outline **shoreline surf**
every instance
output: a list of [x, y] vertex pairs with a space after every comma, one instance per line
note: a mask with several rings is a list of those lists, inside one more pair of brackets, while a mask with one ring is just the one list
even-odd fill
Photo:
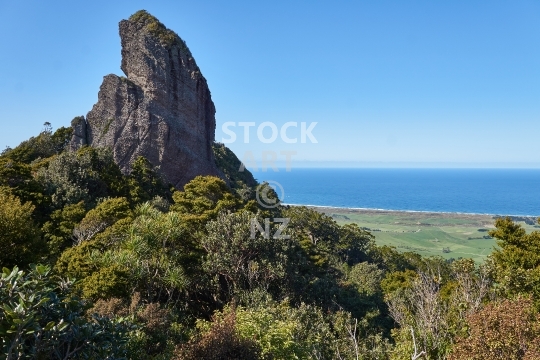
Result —
[[378, 212], [382, 213], [386, 212], [395, 213], [408, 213], [412, 214], [417, 213], [424, 214], [447, 215], [455, 215], [488, 216], [494, 218], [501, 217], [530, 218], [539, 218], [540, 215], [531, 215], [509, 214], [476, 213], [466, 212], [439, 211], [417, 210], [402, 210], [390, 209], [374, 208], [352, 207], [326, 206], [328, 205], [300, 204], [286, 203], [282, 202], [281, 205], [288, 206], [303, 206], [312, 208], [316, 208], [338, 210], [358, 212]]

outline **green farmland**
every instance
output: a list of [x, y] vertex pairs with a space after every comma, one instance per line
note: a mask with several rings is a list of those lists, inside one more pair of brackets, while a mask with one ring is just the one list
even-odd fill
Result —
[[[354, 223], [369, 230], [375, 236], [376, 244], [394, 246], [399, 250], [416, 252], [424, 256], [440, 255], [445, 258], [471, 258], [478, 262], [483, 262], [496, 246], [496, 240], [489, 237], [488, 231], [494, 228], [493, 224], [495, 220], [493, 216], [468, 214], [411, 212], [367, 210], [345, 209], [317, 207], [316, 209], [334, 218], [339, 224]], [[529, 218], [527, 222], [519, 221], [528, 231], [538, 230], [538, 225], [531, 224], [533, 219]]]

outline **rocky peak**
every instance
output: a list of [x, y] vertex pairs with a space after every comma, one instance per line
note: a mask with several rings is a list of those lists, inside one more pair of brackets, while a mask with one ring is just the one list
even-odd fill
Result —
[[72, 124], [74, 130], [71, 146], [74, 150], [85, 144], [97, 147], [111, 147], [114, 157], [124, 173], [130, 173], [132, 162], [139, 156], [144, 156], [154, 165], [159, 167], [166, 180], [179, 188], [197, 175], [219, 175], [212, 150], [215, 131], [215, 109], [207, 83], [185, 43], [177, 34], [167, 28], [148, 12], [141, 10], [119, 24], [122, 49], [121, 69], [127, 77], [122, 77], [112, 74], [105, 76], [98, 95], [98, 101], [85, 118], [79, 117]]

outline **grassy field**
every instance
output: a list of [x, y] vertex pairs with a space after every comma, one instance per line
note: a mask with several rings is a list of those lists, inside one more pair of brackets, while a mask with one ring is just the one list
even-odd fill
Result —
[[[487, 215], [409, 212], [347, 209], [313, 207], [317, 210], [331, 216], [340, 224], [355, 223], [362, 227], [368, 228], [375, 238], [377, 244], [394, 246], [401, 251], [411, 251], [416, 252], [424, 256], [439, 255], [445, 258], [471, 258], [478, 262], [483, 262], [496, 246], [496, 240], [489, 237], [488, 231], [494, 228], [495, 217]], [[529, 231], [537, 230], [540, 226], [532, 224], [532, 219], [518, 219], [519, 220], [527, 220], [528, 224], [524, 221], [517, 221]]]

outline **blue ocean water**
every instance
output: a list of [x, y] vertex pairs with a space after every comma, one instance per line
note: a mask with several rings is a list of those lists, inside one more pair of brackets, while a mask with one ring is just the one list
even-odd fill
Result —
[[451, 212], [508, 215], [519, 215], [540, 216], [540, 169], [297, 169], [293, 168], [289, 173], [285, 170], [253, 173], [258, 180], [274, 181], [279, 183], [283, 189], [284, 197], [277, 188], [279, 195], [284, 203], [295, 204], [340, 207], [416, 211]]

